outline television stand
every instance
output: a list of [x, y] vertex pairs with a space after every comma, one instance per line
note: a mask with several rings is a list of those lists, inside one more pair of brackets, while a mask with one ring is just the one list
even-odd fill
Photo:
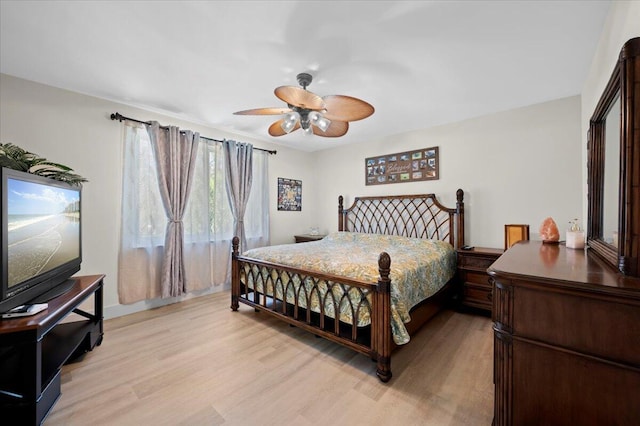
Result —
[[[104, 275], [74, 277], [74, 284], [68, 291], [48, 301], [48, 309], [32, 316], [0, 320], [0, 402], [0, 412], [8, 418], [18, 419], [20, 424], [41, 424], [61, 394], [61, 369], [63, 365], [76, 359], [96, 346], [101, 344], [103, 336], [103, 283]], [[81, 310], [79, 306], [93, 295], [94, 314]], [[72, 312], [84, 318], [62, 323], [60, 322]]]

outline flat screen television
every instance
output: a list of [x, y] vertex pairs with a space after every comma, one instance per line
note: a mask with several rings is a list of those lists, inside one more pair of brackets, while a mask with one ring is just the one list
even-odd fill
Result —
[[73, 286], [74, 281], [71, 277], [79, 271], [82, 259], [81, 228], [81, 186], [76, 186], [28, 173], [1, 167], [1, 234], [0, 257], [2, 268], [0, 275], [0, 312], [5, 312], [19, 305], [30, 303], [42, 303], [65, 292]]

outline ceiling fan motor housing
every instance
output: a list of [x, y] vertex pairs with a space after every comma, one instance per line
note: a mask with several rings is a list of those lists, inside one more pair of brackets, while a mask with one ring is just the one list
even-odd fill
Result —
[[306, 90], [306, 87], [310, 85], [312, 81], [312, 75], [311, 75], [307, 73], [300, 73], [297, 75], [297, 79], [300, 85]]

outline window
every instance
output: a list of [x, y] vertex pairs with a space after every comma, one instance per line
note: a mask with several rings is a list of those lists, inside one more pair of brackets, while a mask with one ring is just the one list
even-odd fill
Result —
[[[125, 168], [123, 190], [123, 224], [127, 215], [129, 224], [124, 230], [132, 240], [132, 245], [136, 247], [163, 246], [167, 219], [158, 187], [156, 166], [148, 133], [144, 127], [127, 125], [126, 130], [124, 157]], [[227, 196], [223, 149], [221, 143], [200, 141], [196, 166], [184, 218], [185, 243], [207, 241], [231, 241], [234, 233], [234, 221]], [[267, 169], [267, 153], [254, 150], [253, 161], [253, 183], [245, 217], [245, 228], [248, 244], [254, 246], [267, 244], [269, 237], [269, 223]]]
[[[160, 281], [167, 220], [158, 185], [155, 160], [146, 127], [126, 121], [125, 130], [121, 242], [118, 269], [118, 293], [120, 303], [126, 304], [161, 297]], [[233, 236], [233, 219], [226, 192], [226, 182], [222, 144], [200, 139], [191, 187], [183, 218], [184, 241], [183, 250], [187, 291], [191, 292], [229, 284], [231, 271], [231, 240]], [[245, 229], [248, 249], [269, 244], [269, 215], [267, 153], [254, 150], [253, 161], [253, 183], [245, 217]]]

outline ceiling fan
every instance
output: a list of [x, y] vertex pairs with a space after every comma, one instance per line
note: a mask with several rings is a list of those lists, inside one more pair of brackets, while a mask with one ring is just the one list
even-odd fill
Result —
[[340, 137], [347, 133], [349, 126], [349, 122], [360, 120], [368, 117], [374, 113], [374, 107], [365, 101], [353, 97], [342, 95], [332, 95], [321, 97], [305, 89], [312, 82], [312, 76], [307, 73], [301, 73], [296, 76], [301, 88], [294, 86], [281, 86], [274, 89], [275, 96], [287, 103], [287, 108], [279, 107], [259, 108], [235, 112], [234, 115], [286, 115], [270, 125], [268, 132], [272, 136], [282, 136], [301, 128], [307, 134], [328, 137]]

